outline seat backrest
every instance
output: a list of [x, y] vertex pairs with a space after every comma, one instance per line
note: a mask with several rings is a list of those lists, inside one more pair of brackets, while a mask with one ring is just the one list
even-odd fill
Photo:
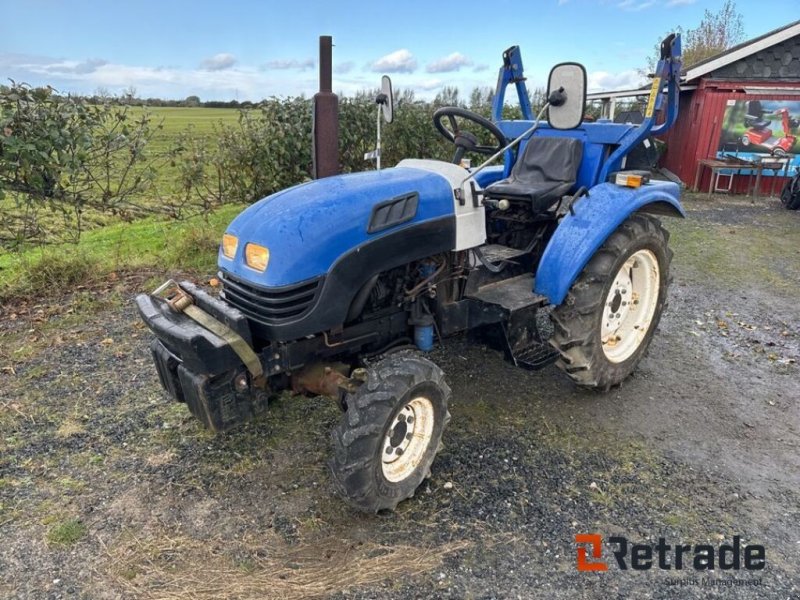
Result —
[[758, 100], [752, 100], [748, 102], [747, 109], [747, 116], [752, 117], [756, 119], [762, 119], [764, 112], [761, 102]]
[[528, 140], [522, 152], [522, 156], [517, 159], [511, 171], [511, 178], [521, 182], [530, 183], [559, 182], [564, 183], [575, 183], [583, 154], [583, 144], [578, 138], [535, 136]]
[[[575, 183], [575, 189], [584, 186], [590, 188], [600, 183], [599, 176], [606, 164], [607, 159], [625, 137], [638, 126], [630, 124], [616, 124], [606, 120], [601, 120], [595, 123], [582, 123], [578, 128], [571, 130], [559, 130], [550, 128], [546, 122], [541, 123], [534, 135], [522, 140], [517, 154], [519, 159], [523, 156], [527, 145], [530, 141], [541, 137], [574, 139], [583, 145], [582, 156]], [[527, 120], [504, 120], [497, 124], [509, 140], [514, 139], [522, 135], [532, 127], [535, 122]], [[506, 177], [510, 176], [512, 169], [517, 162], [510, 152], [507, 152], [505, 163], [507, 167]]]

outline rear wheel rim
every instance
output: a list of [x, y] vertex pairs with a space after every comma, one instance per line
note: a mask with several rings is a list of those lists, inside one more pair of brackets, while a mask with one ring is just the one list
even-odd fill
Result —
[[615, 276], [604, 304], [601, 325], [601, 343], [605, 357], [612, 363], [620, 363], [630, 358], [641, 345], [650, 329], [658, 302], [660, 285], [660, 270], [657, 256], [650, 250], [642, 249], [630, 255]]
[[390, 482], [395, 483], [405, 480], [414, 473], [424, 457], [429, 446], [433, 435], [435, 417], [433, 404], [429, 399], [423, 396], [417, 396], [405, 404], [397, 413], [383, 440], [381, 451], [381, 464], [383, 476]]

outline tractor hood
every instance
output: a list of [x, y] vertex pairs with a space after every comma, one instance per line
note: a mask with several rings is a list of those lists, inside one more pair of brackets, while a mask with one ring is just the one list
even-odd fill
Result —
[[[227, 232], [236, 236], [239, 241], [235, 256], [231, 260], [219, 253], [219, 267], [239, 278], [264, 287], [278, 287], [290, 285], [326, 274], [338, 259], [371, 241], [442, 218], [453, 217], [455, 212], [453, 188], [446, 178], [439, 174], [416, 168], [397, 167], [383, 170], [335, 176], [298, 185], [262, 199], [242, 212], [228, 227]], [[269, 261], [265, 272], [257, 271], [245, 265], [244, 252], [246, 243], [255, 243], [269, 248]]]

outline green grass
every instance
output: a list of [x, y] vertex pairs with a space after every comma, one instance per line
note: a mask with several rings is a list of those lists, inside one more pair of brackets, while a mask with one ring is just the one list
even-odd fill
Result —
[[162, 125], [162, 129], [154, 135], [151, 150], [158, 151], [167, 150], [179, 135], [191, 129], [195, 133], [199, 135], [211, 136], [214, 132], [216, 127], [235, 125], [239, 117], [239, 109], [226, 108], [180, 107], [131, 107], [131, 114], [136, 116], [147, 110], [153, 117], [154, 123]]
[[[148, 152], [152, 155], [165, 154], [175, 147], [180, 135], [190, 131], [194, 137], [205, 138], [209, 148], [214, 146], [215, 132], [221, 128], [237, 125], [240, 109], [189, 107], [131, 107], [132, 115], [137, 116], [146, 110], [153, 118], [153, 126], [161, 124], [161, 129], [155, 131], [148, 147]], [[160, 194], [168, 195], [175, 191], [175, 183], [178, 179], [179, 169], [166, 163], [159, 171], [155, 185]]]
[[[667, 225], [672, 235], [670, 244], [679, 260], [699, 279], [713, 278], [717, 282], [733, 289], [768, 286], [773, 292], [791, 296], [796, 289], [796, 283], [800, 278], [800, 261], [784, 263], [779, 268], [774, 261], [774, 255], [795, 256], [800, 246], [800, 230], [781, 212], [763, 217], [758, 226], [711, 224], [694, 222], [691, 218], [684, 220], [671, 220]], [[737, 210], [734, 205], [729, 210]]]
[[199, 217], [180, 221], [167, 221], [153, 217], [130, 223], [118, 223], [86, 232], [78, 244], [31, 249], [17, 254], [0, 254], [0, 301], [28, 294], [46, 295], [55, 290], [63, 292], [74, 286], [92, 283], [116, 271], [175, 269], [212, 272], [216, 263], [217, 248], [223, 232], [232, 219], [242, 210], [243, 205], [230, 205], [221, 208], [203, 218]]
[[239, 115], [239, 109], [229, 108], [178, 107], [149, 107], [145, 109], [140, 107], [132, 107], [134, 111], [148, 110], [157, 120], [164, 119], [164, 127], [162, 131], [165, 135], [174, 134], [193, 126], [199, 133], [211, 133], [214, 125], [220, 123], [235, 123]]
[[69, 519], [53, 526], [47, 533], [47, 540], [52, 544], [66, 546], [74, 544], [86, 534], [87, 530], [85, 526], [78, 519]]

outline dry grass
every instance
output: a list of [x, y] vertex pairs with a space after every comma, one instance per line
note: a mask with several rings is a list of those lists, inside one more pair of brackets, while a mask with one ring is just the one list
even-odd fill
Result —
[[82, 424], [71, 418], [66, 418], [61, 424], [56, 431], [57, 437], [64, 439], [69, 438], [73, 436], [82, 434], [86, 432], [85, 428]]
[[225, 598], [244, 600], [279, 598], [283, 600], [319, 598], [350, 588], [380, 583], [427, 572], [439, 566], [447, 555], [467, 548], [471, 542], [460, 541], [422, 548], [406, 545], [389, 546], [331, 537], [289, 546], [276, 536], [267, 543], [263, 540], [241, 543], [236, 560], [230, 556], [231, 540], [198, 540], [180, 536], [154, 539], [128, 534], [125, 540], [108, 550], [110, 575], [114, 587], [124, 589], [136, 598], [167, 600], [199, 600]]

